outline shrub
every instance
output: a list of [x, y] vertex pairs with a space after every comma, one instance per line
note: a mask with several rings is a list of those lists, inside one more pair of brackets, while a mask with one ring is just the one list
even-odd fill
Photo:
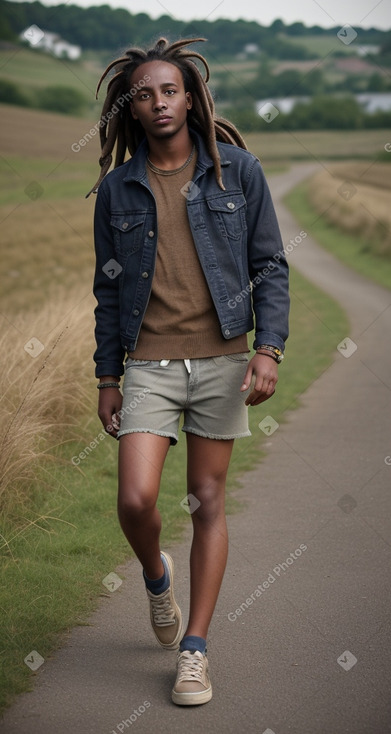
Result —
[[27, 107], [30, 106], [30, 101], [24, 93], [20, 89], [17, 85], [13, 83], [6, 80], [0, 80], [0, 102], [7, 104]]
[[36, 107], [64, 114], [78, 114], [82, 112], [86, 104], [86, 100], [83, 94], [79, 91], [71, 87], [61, 86], [49, 86], [37, 92], [36, 103]]

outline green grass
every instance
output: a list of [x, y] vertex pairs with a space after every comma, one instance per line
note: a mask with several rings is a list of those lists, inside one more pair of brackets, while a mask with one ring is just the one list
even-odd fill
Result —
[[37, 88], [42, 88], [49, 85], [71, 86], [88, 95], [94, 96], [97, 82], [97, 69], [90, 70], [83, 60], [72, 61], [65, 59], [59, 59], [49, 54], [37, 51], [29, 50], [21, 47], [17, 49], [0, 50], [0, 77], [32, 89]]
[[307, 181], [293, 189], [285, 198], [284, 202], [294, 215], [300, 225], [314, 236], [318, 243], [354, 270], [384, 287], [391, 288], [391, 262], [389, 258], [373, 254], [373, 243], [365, 239], [348, 234], [322, 218], [309, 201], [308, 193], [311, 182]]
[[[0, 206], [15, 204], [28, 201], [25, 192], [26, 184], [32, 181], [37, 181], [43, 189], [42, 200], [49, 200], [84, 197], [98, 176], [99, 166], [97, 161], [83, 161], [81, 166], [77, 154], [72, 153], [69, 146], [69, 158], [62, 160], [40, 158], [40, 159], [17, 156], [7, 156], [7, 161], [0, 157]], [[100, 153], [97, 140], [90, 143], [95, 146], [97, 159]]]
[[33, 100], [35, 91], [48, 86], [63, 86], [72, 87], [82, 93], [90, 104], [85, 114], [91, 116], [91, 111], [100, 107], [95, 102], [95, 92], [98, 80], [101, 72], [97, 63], [86, 62], [82, 59], [75, 61], [64, 59], [59, 59], [42, 52], [30, 50], [21, 47], [16, 49], [0, 50], [0, 78], [17, 84], [27, 97]]
[[289, 161], [313, 160], [318, 162], [322, 160], [351, 160], [368, 159], [372, 160], [376, 158], [388, 160], [390, 155], [385, 156], [384, 145], [389, 139], [389, 130], [379, 130], [307, 131], [273, 132], [271, 123], [271, 131], [263, 133], [245, 133], [245, 138], [248, 148], [259, 157], [262, 163], [281, 162], [285, 164]]
[[[0, 605], [3, 619], [0, 647], [2, 657], [0, 707], [8, 705], [15, 694], [29, 688], [34, 680], [23, 660], [32, 650], [36, 650], [46, 659], [63, 640], [63, 633], [78, 624], [88, 624], [88, 616], [96, 606], [100, 595], [110, 594], [102, 584], [102, 579], [132, 555], [116, 519], [116, 462], [117, 444], [107, 436], [76, 468], [71, 461], [87, 445], [83, 442], [66, 444], [59, 450], [58, 463], [47, 464], [45, 477], [51, 487], [49, 491], [41, 489], [32, 499], [30, 506], [19, 510], [12, 518], [2, 517], [2, 550]], [[237, 487], [238, 477], [262, 458], [265, 437], [257, 425], [268, 414], [280, 423], [284, 420], [284, 412], [297, 406], [303, 392], [330, 364], [337, 344], [348, 332], [347, 320], [339, 307], [324, 294], [305, 281], [298, 273], [292, 272], [291, 284], [292, 304], [291, 336], [287, 346], [287, 357], [280, 369], [280, 379], [276, 393], [269, 401], [249, 411], [252, 436], [236, 442], [230, 469], [229, 490]], [[166, 546], [180, 539], [185, 525], [192, 521], [179, 505], [186, 492], [185, 469], [185, 439], [181, 433], [178, 445], [170, 449], [163, 474], [159, 506], [163, 519], [162, 543]], [[87, 444], [102, 432], [98, 418], [89, 421]], [[237, 511], [240, 506], [231, 496], [227, 504], [229, 511]]]

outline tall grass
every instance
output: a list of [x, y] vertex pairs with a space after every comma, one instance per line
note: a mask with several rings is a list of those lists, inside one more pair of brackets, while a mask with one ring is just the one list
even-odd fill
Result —
[[[8, 516], [19, 515], [21, 508], [29, 502], [34, 494], [34, 487], [45, 483], [45, 467], [55, 459], [56, 449], [68, 441], [81, 438], [91, 418], [95, 396], [92, 392], [93, 312], [93, 297], [89, 295], [80, 301], [80, 294], [76, 292], [49, 304], [43, 311], [16, 317], [12, 323], [3, 324], [0, 346], [3, 388], [0, 403], [0, 507]], [[27, 347], [32, 344], [32, 337], [42, 343], [44, 349], [35, 357], [30, 355], [41, 348], [38, 341], [33, 342], [33, 350]]]
[[379, 163], [371, 166], [366, 174], [361, 172], [358, 165], [351, 164], [342, 171], [339, 167], [331, 169], [331, 174], [327, 171], [323, 171], [315, 176], [309, 189], [309, 199], [311, 204], [320, 215], [343, 231], [356, 236], [369, 243], [368, 247], [372, 253], [381, 257], [391, 258], [391, 210], [390, 206], [391, 166]]

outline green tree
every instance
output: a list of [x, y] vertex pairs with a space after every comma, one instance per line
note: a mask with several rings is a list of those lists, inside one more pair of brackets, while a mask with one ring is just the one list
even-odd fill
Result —
[[312, 99], [310, 103], [306, 104], [299, 104], [295, 106], [287, 121], [288, 126], [292, 129], [358, 129], [362, 127], [364, 114], [360, 106], [353, 97], [347, 97], [343, 98], [326, 96], [320, 96]]

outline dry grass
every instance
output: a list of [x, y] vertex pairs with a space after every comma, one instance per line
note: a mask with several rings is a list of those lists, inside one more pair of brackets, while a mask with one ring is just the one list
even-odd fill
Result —
[[[45, 482], [45, 472], [54, 457], [56, 448], [67, 441], [84, 436], [94, 410], [94, 385], [91, 379], [93, 343], [93, 298], [90, 294], [82, 299], [77, 291], [50, 303], [40, 312], [25, 314], [15, 317], [12, 324], [3, 317], [2, 334], [0, 343], [2, 359], [2, 396], [0, 400], [0, 505], [7, 514], [19, 511], [33, 493], [35, 484]], [[27, 348], [33, 337], [41, 342], [44, 348], [36, 357], [31, 356]]]
[[[4, 133], [0, 146], [2, 151], [0, 188], [10, 202], [0, 208], [2, 235], [2, 252], [0, 260], [0, 296], [2, 396], [0, 400], [0, 505], [8, 516], [16, 517], [34, 496], [34, 489], [43, 485], [50, 490], [52, 463], [61, 460], [58, 446], [74, 439], [90, 440], [88, 428], [96, 413], [96, 391], [93, 376], [94, 326], [92, 286], [94, 258], [92, 231], [93, 197], [85, 201], [83, 194], [88, 189], [92, 160], [97, 160], [98, 140], [94, 140], [77, 154], [71, 153], [70, 144], [81, 137], [88, 128], [86, 121], [45, 113], [2, 106]], [[35, 200], [27, 197], [24, 190], [27, 183], [34, 180], [44, 187], [44, 194]], [[44, 345], [43, 351], [34, 358], [25, 346], [34, 338]], [[82, 194], [76, 189], [80, 177]]]
[[391, 209], [390, 205], [391, 165], [378, 163], [371, 166], [361, 164], [349, 163], [342, 166], [331, 167], [330, 172], [324, 171], [315, 176], [309, 189], [310, 201], [318, 213], [330, 222], [349, 234], [353, 235], [370, 244], [370, 248], [373, 253], [380, 256], [391, 258]]
[[5, 206], [0, 208], [0, 218], [2, 230], [2, 238], [5, 246], [0, 264], [0, 285], [1, 297], [0, 306], [3, 314], [12, 319], [15, 311], [19, 312], [27, 308], [41, 306], [49, 301], [55, 301], [70, 289], [78, 288], [80, 296], [89, 293], [92, 287], [94, 259], [92, 228], [92, 219], [93, 199], [69, 199], [50, 201], [42, 198], [34, 202]]
[[80, 167], [87, 161], [98, 161], [100, 153], [99, 135], [95, 135], [92, 140], [77, 153], [72, 152], [71, 145], [79, 140], [96, 124], [99, 117], [91, 120], [42, 111], [1, 104], [0, 108], [2, 120], [2, 139], [0, 143], [0, 149], [5, 157], [22, 155], [32, 157], [55, 158], [59, 162], [66, 157], [76, 161]]

